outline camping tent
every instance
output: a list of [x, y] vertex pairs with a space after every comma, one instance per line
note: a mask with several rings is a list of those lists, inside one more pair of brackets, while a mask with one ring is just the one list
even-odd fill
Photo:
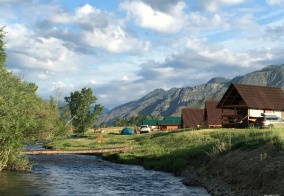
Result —
[[132, 134], [133, 132], [130, 128], [124, 127], [126, 128], [122, 129], [121, 134], [125, 134], [124, 135], [128, 134]]

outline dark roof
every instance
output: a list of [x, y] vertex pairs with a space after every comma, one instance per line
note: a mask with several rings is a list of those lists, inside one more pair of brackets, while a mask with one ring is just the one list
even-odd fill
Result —
[[181, 112], [182, 120], [182, 124], [183, 128], [193, 128], [198, 126], [196, 125], [202, 125], [204, 121], [204, 109], [185, 108], [183, 108]]
[[165, 119], [163, 120], [168, 121], [179, 121], [180, 122], [181, 121], [181, 117], [173, 116], [168, 116], [163, 118]]
[[158, 120], [143, 120], [142, 123], [144, 125], [154, 126], [157, 125]]
[[[207, 100], [209, 101], [205, 101], [205, 108], [204, 113], [207, 125], [209, 126], [218, 125], [222, 125], [222, 120], [221, 122], [222, 116], [222, 109], [216, 108], [216, 107], [219, 102], [218, 100]], [[236, 113], [235, 110], [231, 109], [223, 109], [223, 114], [230, 115], [232, 115]]]
[[236, 84], [232, 83], [227, 90], [220, 101], [219, 102], [217, 106], [217, 108], [236, 108], [244, 107], [242, 108], [261, 109], [284, 110], [284, 94], [280, 87], [276, 87], [258, 86], [254, 85], [240, 84]]
[[180, 125], [181, 121], [181, 117], [165, 117], [164, 120], [162, 120], [158, 121], [158, 125]]

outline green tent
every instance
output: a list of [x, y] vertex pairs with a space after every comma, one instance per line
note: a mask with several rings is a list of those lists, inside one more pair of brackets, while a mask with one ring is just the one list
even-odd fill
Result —
[[133, 132], [130, 128], [124, 127], [126, 128], [122, 129], [121, 134], [125, 135], [132, 134], [133, 134]]

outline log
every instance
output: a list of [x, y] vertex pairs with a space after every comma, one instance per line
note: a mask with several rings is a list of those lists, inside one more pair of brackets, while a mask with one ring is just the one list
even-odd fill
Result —
[[127, 152], [133, 149], [131, 148], [133, 147], [119, 147], [117, 148], [111, 148], [95, 149], [77, 150], [32, 150], [23, 152], [24, 154], [29, 155], [47, 154], [94, 154], [111, 153], [113, 152], [118, 153]]

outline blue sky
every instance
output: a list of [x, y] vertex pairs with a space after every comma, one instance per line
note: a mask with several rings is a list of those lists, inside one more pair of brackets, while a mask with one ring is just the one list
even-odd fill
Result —
[[97, 102], [110, 109], [130, 101], [137, 100], [156, 88], [169, 89], [175, 87], [195, 86], [199, 84], [205, 83], [214, 77], [222, 77], [231, 78], [258, 70], [268, 65], [279, 65], [284, 64], [284, 0], [188, 0], [184, 1], [176, 0], [114, 0], [110, 1], [94, 0], [75, 1], [65, 0], [0, 0], [0, 27], [5, 26], [6, 36], [7, 69], [26, 81], [36, 83], [38, 87], [38, 95], [45, 99], [60, 94], [61, 101], [73, 91], [80, 90], [84, 87], [92, 88], [94, 95], [98, 98]]

